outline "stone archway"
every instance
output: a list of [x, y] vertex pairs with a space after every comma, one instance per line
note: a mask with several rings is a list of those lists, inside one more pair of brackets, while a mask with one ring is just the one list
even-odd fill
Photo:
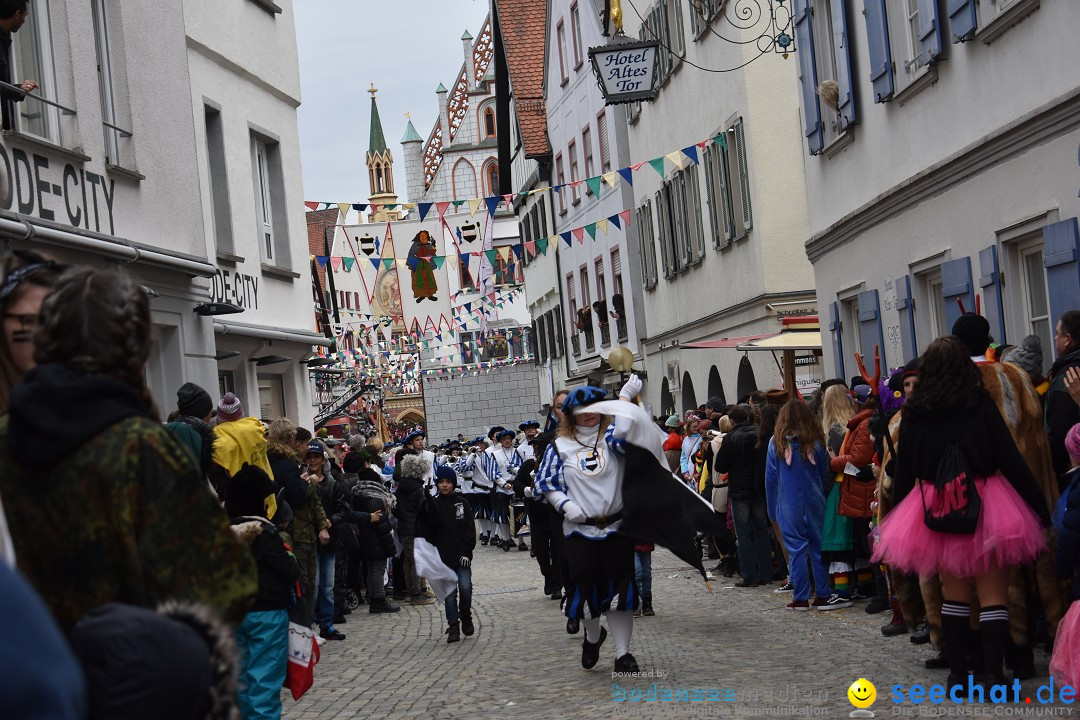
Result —
[[720, 399], [721, 403], [727, 404], [726, 397], [721, 377], [715, 365], [711, 367], [708, 380], [708, 400], [715, 397]]
[[682, 410], [684, 414], [689, 410], [697, 410], [698, 404], [692, 379], [689, 373], [685, 372], [683, 377], [682, 386]]
[[413, 409], [407, 409], [395, 418], [395, 423], [411, 423], [419, 425], [425, 425], [425, 417], [420, 411]]
[[675, 413], [675, 400], [670, 388], [668, 379], [665, 377], [662, 382], [661, 393], [661, 413], [665, 418]]

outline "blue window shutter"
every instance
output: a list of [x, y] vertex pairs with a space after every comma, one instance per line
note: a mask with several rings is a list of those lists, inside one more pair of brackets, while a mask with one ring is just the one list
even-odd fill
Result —
[[875, 103], [881, 103], [891, 99], [894, 93], [894, 79], [885, 0], [865, 0], [864, 11], [867, 30], [868, 51], [870, 63], [870, 77], [872, 84]]
[[911, 286], [910, 275], [905, 275], [897, 279], [896, 286], [896, 307], [899, 314], [902, 349], [902, 357], [905, 364], [917, 357], [918, 351], [915, 328], [914, 302], [911, 293]]
[[953, 43], [959, 43], [974, 37], [977, 26], [976, 4], [974, 0], [948, 0], [947, 6]]
[[941, 25], [938, 10], [938, 0], [918, 0], [918, 25], [919, 43], [924, 64], [932, 63], [942, 52]]
[[817, 89], [817, 77], [815, 55], [809, 0], [792, 0], [792, 5], [799, 71], [803, 111], [805, 120], [804, 133], [807, 138], [809, 153], [815, 155], [822, 151], [824, 144], [823, 127]]
[[832, 336], [835, 359], [836, 376], [842, 378], [846, 377], [843, 352], [842, 325], [840, 319], [839, 302], [833, 302], [830, 307], [830, 320], [829, 329]]
[[962, 301], [965, 312], [975, 312], [971, 262], [969, 257], [959, 259], [946, 262], [941, 265], [942, 279], [942, 291], [947, 327], [943, 329], [946, 333], [950, 332], [953, 325], [962, 313], [957, 300]]
[[847, 23], [847, 0], [832, 0], [830, 6], [838, 89], [839, 94], [837, 108], [839, 115], [841, 132], [856, 121], [856, 105], [852, 80], [851, 39]]
[[880, 310], [878, 289], [859, 292], [857, 300], [858, 306], [858, 317], [860, 326], [861, 350], [865, 364], [873, 360], [875, 347], [880, 348], [881, 353], [885, 353], [882, 322]]
[[1066, 311], [1080, 309], [1080, 265], [1077, 261], [1080, 256], [1080, 234], [1076, 217], [1044, 227], [1044, 261], [1049, 299], [1051, 327], [1055, 327], [1060, 316]]
[[1000, 344], [1006, 344], [1006, 335], [1001, 287], [1001, 278], [996, 245], [991, 246], [979, 252], [980, 275], [979, 280], [979, 285], [982, 290], [982, 314], [989, 322], [992, 336]]

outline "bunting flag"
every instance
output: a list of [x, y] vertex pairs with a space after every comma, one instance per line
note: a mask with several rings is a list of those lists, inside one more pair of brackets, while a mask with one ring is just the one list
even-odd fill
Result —
[[667, 159], [674, 165], [681, 170], [684, 167], [683, 158], [681, 151], [675, 151], [664, 156]]
[[590, 223], [585, 226], [585, 230], [589, 235], [591, 239], [595, 240], [596, 236], [596, 231], [597, 227], [596, 223]]
[[578, 240], [579, 244], [583, 241], [584, 231], [584, 227], [573, 228], [572, 232], [575, 238]]
[[[426, 217], [432, 207], [433, 203], [419, 203], [418, 206], [419, 218], [422, 222]], [[442, 214], [440, 212], [440, 217]]]
[[499, 196], [489, 197], [484, 199], [487, 206], [487, 209], [489, 216], [494, 216], [499, 204], [503, 201]]
[[682, 153], [695, 165], [699, 162], [698, 156], [698, 152], [697, 147], [692, 145], [682, 149]]
[[337, 206], [341, 215], [343, 221], [346, 219], [348, 212], [351, 208], [351, 203], [338, 203]]
[[541, 238], [536, 241], [536, 246], [540, 254], [545, 257], [548, 246], [548, 238]]
[[602, 219], [597, 221], [596, 226], [600, 231], [606, 234], [608, 231], [608, 223], [609, 223], [608, 219]]
[[[466, 201], [468, 205], [469, 209], [469, 217], [475, 216], [479, 209], [484, 203], [484, 198], [477, 198], [475, 199], [469, 199]], [[453, 201], [456, 203], [459, 201]]]
[[591, 193], [595, 196], [599, 197], [600, 193], [600, 189], [603, 181], [601, 177], [594, 177], [585, 180], [585, 183]]
[[572, 246], [571, 239], [571, 231], [567, 231], [560, 234], [560, 236], [565, 242], [568, 248]]
[[603, 181], [611, 187], [614, 188], [615, 186], [617, 174], [614, 170], [613, 172], [604, 173], [602, 176]]
[[628, 185], [632, 186], [633, 182], [632, 173], [630, 168], [622, 168], [617, 171], [617, 173]]
[[611, 224], [615, 226], [616, 229], [621, 229], [621, 223], [620, 218], [618, 214], [609, 217], [608, 220]]
[[665, 175], [665, 168], [664, 157], [660, 157], [648, 161], [653, 168], [660, 176], [663, 179]]
[[440, 219], [442, 219], [450, 205], [451, 205], [451, 202], [437, 202], [436, 206]]

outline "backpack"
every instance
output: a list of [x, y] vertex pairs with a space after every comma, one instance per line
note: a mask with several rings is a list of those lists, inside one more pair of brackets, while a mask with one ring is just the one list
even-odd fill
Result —
[[935, 491], [933, 500], [928, 508], [920, 481], [920, 490], [924, 511], [924, 522], [929, 529], [950, 534], [971, 534], [975, 532], [981, 510], [981, 500], [966, 458], [956, 442], [949, 442], [939, 460], [933, 482]]

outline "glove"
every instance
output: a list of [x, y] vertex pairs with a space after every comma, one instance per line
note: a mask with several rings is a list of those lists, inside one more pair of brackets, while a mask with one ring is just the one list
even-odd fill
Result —
[[573, 500], [567, 500], [561, 509], [562, 512], [565, 518], [571, 522], [581, 524], [587, 519], [587, 517], [583, 510]]
[[638, 375], [632, 374], [618, 394], [621, 399], [631, 400], [640, 394], [643, 386], [643, 382]]
[[467, 556], [462, 556], [459, 560], [459, 564], [461, 568], [466, 568], [470, 567], [471, 561]]
[[534, 494], [532, 486], [526, 486], [523, 491], [524, 496], [528, 498], [532, 498]]

